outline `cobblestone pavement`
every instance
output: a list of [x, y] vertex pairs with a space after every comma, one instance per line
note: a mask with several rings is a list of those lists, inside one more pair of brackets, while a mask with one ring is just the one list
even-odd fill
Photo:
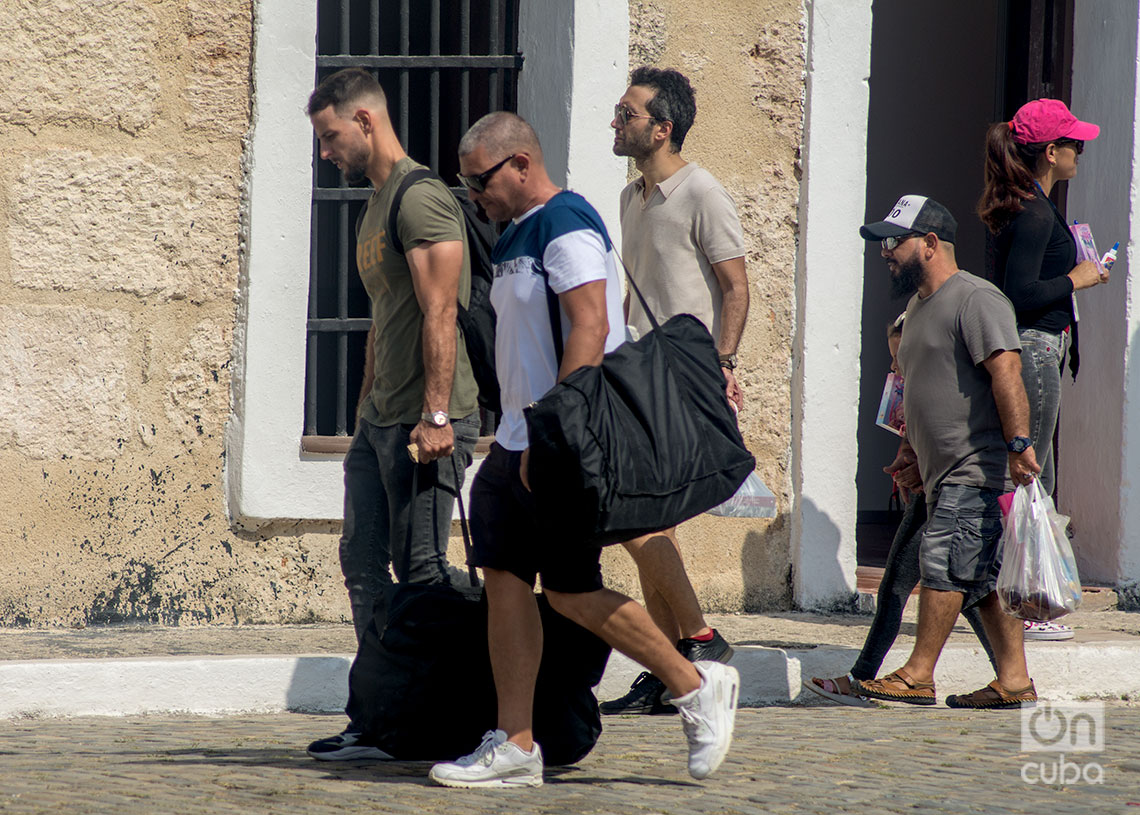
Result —
[[[312, 815], [352, 812], [427, 813], [860, 813], [1140, 813], [1140, 706], [1116, 703], [1107, 707], [1104, 752], [1067, 755], [1069, 783], [1027, 784], [1022, 777], [1025, 764], [1035, 780], [1044, 762], [1047, 777], [1058, 758], [1054, 753], [1020, 753], [1020, 715], [1016, 712], [964, 712], [939, 709], [770, 708], [740, 711], [733, 751], [718, 773], [704, 782], [692, 782], [684, 768], [684, 739], [676, 718], [609, 718], [599, 747], [576, 768], [548, 769], [545, 787], [513, 791], [460, 791], [428, 786], [425, 763], [317, 763], [302, 752], [311, 738], [333, 734], [343, 723], [339, 717], [290, 714], [213, 719], [189, 717], [93, 718], [0, 721], [0, 813], [178, 813], [282, 813]], [[1102, 770], [1102, 785], [1071, 781], [1092, 759]]]

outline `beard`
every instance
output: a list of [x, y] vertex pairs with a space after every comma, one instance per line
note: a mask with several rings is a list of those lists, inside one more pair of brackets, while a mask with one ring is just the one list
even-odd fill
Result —
[[911, 296], [916, 292], [925, 279], [925, 271], [917, 258], [912, 258], [906, 261], [898, 262], [896, 266], [897, 272], [891, 274], [890, 285], [890, 295], [892, 299]]
[[368, 151], [363, 147], [348, 155], [343, 163], [343, 171], [347, 182], [352, 185], [358, 185], [367, 179], [366, 175], [369, 157]]
[[615, 141], [613, 148], [613, 153], [618, 156], [627, 156], [639, 161], [648, 157], [652, 152], [652, 144], [648, 128], [643, 129], [640, 133], [632, 133], [627, 126], [623, 139], [620, 143]]

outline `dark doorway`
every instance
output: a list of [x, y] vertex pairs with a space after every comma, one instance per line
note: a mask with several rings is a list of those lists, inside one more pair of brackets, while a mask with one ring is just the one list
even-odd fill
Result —
[[[926, 0], [873, 0], [873, 15], [865, 221], [881, 219], [901, 194], [926, 194], [947, 206], [959, 222], [957, 254], [961, 268], [990, 277], [992, 265], [988, 232], [973, 212], [982, 186], [984, 133], [990, 122], [1006, 120], [1024, 101], [1046, 95], [1068, 100], [1071, 82], [1072, 0]], [[886, 327], [905, 307], [905, 301], [889, 299], [887, 271], [876, 247], [868, 247], [864, 267], [857, 487], [857, 559], [860, 566], [883, 566], [899, 516], [889, 507], [893, 482], [881, 469], [894, 458], [899, 439], [874, 423], [890, 361], [886, 343]]]

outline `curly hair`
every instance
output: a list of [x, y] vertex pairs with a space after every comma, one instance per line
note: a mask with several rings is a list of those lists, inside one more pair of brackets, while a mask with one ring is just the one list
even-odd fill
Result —
[[676, 70], [670, 69], [660, 69], [649, 66], [642, 66], [632, 72], [630, 84], [649, 88], [654, 91], [654, 97], [646, 104], [647, 113], [659, 122], [667, 121], [672, 123], [670, 141], [674, 152], [679, 152], [695, 118], [696, 112], [695, 92], [687, 78]]

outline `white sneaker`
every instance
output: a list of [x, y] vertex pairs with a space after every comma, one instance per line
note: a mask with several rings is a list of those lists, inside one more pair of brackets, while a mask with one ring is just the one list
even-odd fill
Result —
[[739, 686], [739, 674], [734, 667], [711, 661], [693, 662], [702, 680], [699, 688], [679, 698], [666, 700], [679, 709], [685, 734], [689, 743], [688, 767], [691, 777], [702, 779], [714, 772], [721, 764], [731, 746]]
[[529, 754], [511, 742], [507, 741], [507, 733], [501, 729], [486, 732], [480, 745], [475, 751], [452, 762], [439, 763], [433, 766], [428, 776], [431, 780], [443, 786], [463, 788], [488, 787], [535, 787], [543, 785], [543, 760], [540, 747], [536, 742]]
[[1070, 627], [1059, 623], [1031, 621], [1025, 620], [1024, 625], [1024, 640], [1052, 641], [1067, 640], [1074, 638], [1074, 630]]

